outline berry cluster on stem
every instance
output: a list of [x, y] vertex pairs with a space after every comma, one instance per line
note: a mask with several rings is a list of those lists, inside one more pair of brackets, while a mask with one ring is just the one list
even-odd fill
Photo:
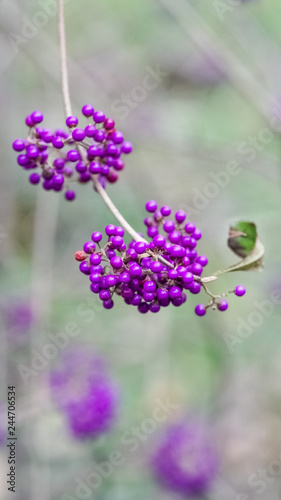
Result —
[[[202, 237], [201, 231], [191, 222], [186, 222], [186, 213], [181, 210], [176, 212], [174, 219], [168, 218], [171, 214], [171, 208], [166, 205], [157, 210], [157, 203], [153, 200], [146, 202], [146, 208], [150, 215], [144, 221], [150, 241], [133, 239], [127, 246], [123, 239], [125, 232], [122, 227], [111, 224], [105, 227], [106, 240], [102, 247], [103, 234], [97, 231], [92, 234], [92, 239], [84, 244], [83, 250], [76, 252], [76, 260], [80, 261], [80, 271], [84, 274], [89, 276], [91, 291], [99, 296], [105, 309], [111, 309], [114, 305], [113, 296], [120, 295], [128, 305], [137, 306], [140, 313], [159, 312], [162, 307], [166, 307], [171, 304], [178, 307], [185, 303], [188, 291], [192, 294], [199, 294], [202, 288], [206, 293], [212, 296], [212, 307], [224, 312], [228, 307], [228, 303], [223, 298], [226, 294], [214, 296], [209, 291], [201, 277], [204, 268], [208, 263], [208, 258], [196, 252], [197, 243]], [[200, 304], [195, 307], [195, 313], [199, 316], [203, 316], [211, 305], [204, 306]], [[235, 290], [236, 295], [241, 296], [246, 292], [243, 287], [239, 286]], [[160, 233], [162, 227], [164, 234]]]
[[78, 118], [74, 116], [67, 116], [66, 123], [68, 130], [60, 129], [53, 131], [40, 125], [43, 120], [43, 114], [39, 111], [35, 111], [26, 117], [26, 124], [29, 128], [27, 140], [17, 139], [13, 142], [13, 149], [19, 153], [17, 158], [18, 164], [26, 170], [32, 171], [29, 177], [30, 183], [37, 184], [42, 183], [42, 187], [46, 190], [61, 191], [65, 189], [65, 199], [71, 201], [75, 199], [75, 192], [72, 187], [74, 182], [85, 184], [91, 182], [95, 185], [97, 180], [104, 189], [107, 182], [114, 183], [118, 180], [118, 173], [123, 170], [125, 165], [122, 156], [132, 152], [132, 144], [124, 139], [123, 134], [115, 128], [115, 121], [111, 118], [107, 118], [102, 111], [95, 111], [92, 106], [85, 104], [82, 109], [82, 113], [87, 120], [87, 125], [78, 128]]

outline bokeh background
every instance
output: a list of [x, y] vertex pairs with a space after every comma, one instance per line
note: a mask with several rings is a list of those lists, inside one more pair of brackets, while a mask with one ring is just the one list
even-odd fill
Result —
[[[279, 499], [281, 494], [281, 370], [280, 305], [272, 303], [272, 291], [281, 290], [280, 265], [280, 197], [281, 129], [281, 37], [280, 28], [281, 4], [276, 0], [242, 2], [177, 0], [109, 1], [70, 0], [65, 4], [70, 84], [74, 114], [87, 102], [111, 116], [135, 147], [117, 184], [108, 187], [108, 193], [136, 230], [142, 231], [146, 200], [153, 199], [177, 209], [187, 207], [190, 219], [204, 232], [199, 251], [209, 257], [208, 274], [237, 261], [226, 244], [229, 225], [239, 219], [255, 221], [266, 249], [263, 272], [228, 273], [211, 286], [213, 291], [233, 290], [238, 283], [247, 287], [247, 294], [240, 299], [232, 295], [229, 309], [224, 313], [210, 311], [203, 319], [193, 313], [199, 297], [189, 295], [185, 306], [164, 308], [159, 314], [142, 315], [118, 299], [112, 311], [103, 310], [90, 292], [84, 276], [79, 271], [73, 256], [95, 229], [101, 231], [115, 220], [89, 185], [78, 187], [76, 201], [68, 204], [60, 193], [49, 193], [29, 184], [26, 173], [17, 164], [11, 145], [15, 137], [26, 137], [25, 116], [37, 108], [44, 113], [46, 126], [57, 128], [65, 125], [60, 85], [56, 3], [31, 0], [1, 1], [1, 93], [1, 149], [0, 222], [1, 281], [0, 296], [1, 322], [1, 397], [0, 498], [9, 498], [7, 491], [7, 385], [15, 383], [17, 395], [17, 498], [24, 500], [54, 500], [74, 498], [140, 500], [145, 498], [178, 499], [178, 494], [158, 485], [151, 472], [150, 459], [159, 438], [173, 422], [186, 422], [191, 413], [197, 422], [204, 420], [219, 457], [220, 469], [204, 498], [220, 500]], [[67, 350], [63, 348], [26, 379], [19, 367], [33, 368], [34, 358], [50, 341], [49, 335], [58, 336], [72, 321], [77, 334], [69, 339], [68, 347], [101, 355], [118, 393], [117, 411], [111, 428], [96, 439], [78, 439], [69, 429], [66, 410], [58, 404], [48, 378]], [[158, 403], [169, 399], [176, 408], [150, 433], [146, 433], [134, 453], [122, 445], [122, 436], [151, 416]], [[113, 450], [121, 451], [125, 461], [90, 492], [77, 493], [77, 477], [83, 481], [96, 462], [106, 461]], [[231, 176], [223, 188], [213, 178], [234, 159], [240, 165], [239, 174]], [[147, 73], [158, 70], [162, 72], [154, 89], [139, 94]], [[82, 388], [87, 373], [78, 370], [76, 384]], [[238, 329], [242, 321], [248, 325], [245, 335]], [[268, 307], [257, 314], [265, 300]], [[215, 181], [215, 193], [209, 185]]]

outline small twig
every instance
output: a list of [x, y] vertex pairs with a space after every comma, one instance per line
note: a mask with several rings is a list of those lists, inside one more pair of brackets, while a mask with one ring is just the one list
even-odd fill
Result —
[[62, 90], [66, 117], [72, 115], [69, 87], [68, 71], [67, 66], [66, 43], [65, 31], [64, 10], [64, 0], [59, 0], [59, 19], [58, 17], [59, 25], [59, 29], [60, 51], [60, 60], [61, 74]]
[[[66, 43], [65, 31], [64, 12], [64, 0], [59, 0], [59, 18], [60, 50], [60, 56], [62, 85], [62, 89], [65, 111], [66, 116], [71, 115], [71, 105], [69, 87], [67, 66]], [[94, 187], [110, 211], [128, 234], [130, 234], [135, 241], [142, 241], [148, 243], [146, 239], [139, 235], [119, 211], [111, 199], [101, 185], [97, 177], [98, 176], [93, 176]], [[148, 250], [147, 251], [154, 259], [158, 260], [166, 266], [170, 268], [174, 268], [174, 265], [168, 261], [161, 255], [156, 256], [152, 251]], [[81, 145], [78, 149], [82, 158], [84, 153]], [[213, 281], [214, 277], [209, 277], [204, 279], [206, 283], [208, 281]]]

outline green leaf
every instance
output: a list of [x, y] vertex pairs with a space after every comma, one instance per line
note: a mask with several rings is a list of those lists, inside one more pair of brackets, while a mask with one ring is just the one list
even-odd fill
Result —
[[252, 251], [254, 250], [257, 238], [257, 231], [255, 223], [249, 222], [241, 221], [234, 225], [236, 226], [231, 226], [229, 230], [228, 245], [231, 250], [237, 255], [241, 257], [245, 257], [251, 254]]
[[215, 277], [225, 273], [237, 271], [241, 271], [256, 270], [261, 268], [264, 254], [264, 247], [258, 237], [256, 225], [252, 222], [241, 221], [229, 228], [228, 246], [235, 254], [244, 258], [239, 262], [231, 266], [224, 270], [216, 272]]

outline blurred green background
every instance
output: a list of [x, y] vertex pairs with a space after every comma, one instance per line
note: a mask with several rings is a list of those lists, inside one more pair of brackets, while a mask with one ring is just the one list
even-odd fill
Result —
[[[281, 290], [280, 263], [280, 192], [281, 136], [271, 128], [273, 122], [281, 131], [281, 37], [280, 28], [281, 4], [276, 0], [240, 2], [230, 8], [231, 2], [177, 1], [67, 1], [66, 22], [71, 96], [74, 114], [79, 114], [83, 104], [90, 103], [112, 117], [134, 147], [117, 184], [108, 187], [108, 193], [136, 231], [142, 231], [146, 200], [152, 199], [176, 209], [188, 207], [191, 212], [189, 218], [204, 232], [199, 244], [200, 252], [209, 258], [208, 275], [237, 261], [226, 245], [228, 226], [239, 219], [255, 221], [266, 250], [263, 272], [235, 273], [223, 276], [209, 288], [217, 292], [232, 290], [238, 283], [247, 287], [247, 295], [241, 299], [231, 296], [229, 309], [226, 313], [211, 312], [203, 318], [195, 317], [194, 308], [198, 302], [206, 302], [206, 296], [189, 296], [185, 306], [165, 308], [157, 315], [142, 315], [116, 298], [114, 310], [104, 311], [89, 292], [87, 283], [73, 257], [94, 230], [102, 231], [107, 224], [116, 222], [89, 185], [78, 187], [75, 203], [67, 203], [61, 194], [45, 192], [29, 184], [26, 173], [18, 167], [11, 146], [13, 139], [26, 136], [25, 116], [35, 109], [43, 111], [46, 126], [56, 128], [65, 126], [60, 86], [59, 57], [56, 18], [52, 10], [43, 26], [37, 28], [44, 2], [2, 0], [0, 4], [1, 20], [1, 175], [0, 192], [1, 312], [1, 426], [6, 434], [7, 384], [17, 383], [18, 460], [17, 499], [59, 500], [67, 493], [76, 499], [74, 477], [82, 477], [94, 456], [107, 457], [111, 450], [118, 449], [121, 434], [151, 415], [157, 399], [171, 398], [180, 408], [169, 417], [169, 423], [194, 411], [211, 423], [221, 460], [220, 473], [208, 498], [244, 500], [258, 498], [276, 500], [281, 490], [280, 473], [267, 479], [265, 492], [260, 493], [248, 483], [250, 475], [279, 459], [281, 452], [280, 322], [281, 308], [275, 303], [243, 340], [237, 334], [239, 318], [247, 322], [260, 303], [269, 299], [273, 290]], [[18, 371], [19, 364], [30, 366], [33, 348], [41, 352], [49, 333], [58, 334], [70, 320], [82, 331], [69, 343], [88, 346], [104, 356], [121, 393], [118, 417], [112, 430], [97, 441], [77, 442], [68, 432], [62, 415], [55, 406], [48, 385], [48, 373], [56, 359], [25, 385]], [[151, 498], [174, 499], [176, 495], [157, 486], [150, 474], [148, 458], [157, 437], [155, 432], [90, 498], [122, 500]], [[37, 319], [36, 326], [14, 332], [7, 322], [7, 311], [21, 303], [30, 304]], [[214, 195], [209, 183], [234, 160], [240, 165], [239, 174], [230, 176], [225, 187], [216, 186]], [[7, 499], [7, 449], [4, 441], [0, 450], [0, 498]], [[163, 72], [154, 88], [139, 95], [145, 76], [158, 68]], [[83, 303], [95, 313], [88, 323], [78, 311]], [[231, 349], [225, 339], [230, 332], [238, 340]], [[45, 2], [45, 9], [56, 9], [53, 2]], [[218, 4], [228, 4], [227, 10], [220, 11]], [[197, 196], [205, 197], [198, 209]]]

